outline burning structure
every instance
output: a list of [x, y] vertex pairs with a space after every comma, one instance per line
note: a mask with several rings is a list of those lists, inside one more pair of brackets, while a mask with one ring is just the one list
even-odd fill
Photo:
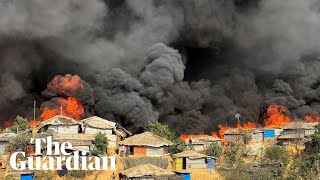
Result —
[[[153, 1], [127, 0], [116, 2], [110, 0], [76, 1], [68, 0], [60, 3], [48, 1], [36, 1], [32, 0], [27, 3], [16, 1], [0, 2], [0, 75], [0, 118], [3, 126], [10, 125], [12, 119], [17, 115], [25, 116], [33, 120], [33, 100], [37, 101], [36, 120], [30, 122], [38, 124], [42, 121], [60, 114], [79, 120], [94, 115], [114, 121], [133, 132], [140, 132], [147, 122], [156, 120], [167, 124], [180, 134], [189, 134], [210, 133], [218, 130], [219, 125], [233, 127], [238, 123], [242, 125], [248, 122], [269, 127], [282, 126], [296, 119], [304, 119], [310, 121], [319, 121], [320, 70], [318, 30], [320, 26], [318, 2], [310, 0], [303, 1], [294, 0], [290, 3], [276, 0], [263, 1], [259, 0], [205, 1]], [[242, 115], [238, 120], [233, 117], [237, 112]]]

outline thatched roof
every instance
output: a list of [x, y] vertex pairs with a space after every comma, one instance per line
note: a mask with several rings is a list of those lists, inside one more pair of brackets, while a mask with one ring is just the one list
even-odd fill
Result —
[[50, 125], [66, 125], [64, 126], [71, 125], [76, 125], [81, 123], [79, 122], [78, 121], [68, 117], [62, 115], [58, 115], [56, 116], [55, 116], [51, 118], [40, 123], [37, 128], [40, 129], [45, 126]]
[[208, 156], [197, 152], [192, 150], [188, 151], [184, 151], [180, 153], [175, 154], [172, 156], [177, 157], [186, 157], [201, 158], [208, 157]]
[[283, 127], [283, 129], [315, 129], [315, 125], [316, 127], [317, 123], [312, 123], [297, 121], [299, 122], [293, 122]]
[[119, 173], [126, 176], [129, 178], [137, 177], [152, 176], [173, 176], [176, 174], [172, 172], [171, 172], [156, 166], [151, 164], [143, 164], [138, 166], [130, 168]]
[[55, 133], [57, 134], [53, 134], [53, 140], [61, 143], [65, 142], [69, 142], [74, 146], [88, 146], [92, 145], [92, 143], [95, 139], [96, 134], [71, 134], [65, 135], [67, 134]]
[[113, 129], [116, 125], [116, 123], [112, 122], [102, 118], [95, 116], [94, 116], [81, 120], [82, 123], [86, 125], [92, 127], [102, 129]]
[[119, 142], [120, 145], [139, 146], [149, 146], [154, 147], [169, 146], [174, 144], [170, 141], [166, 139], [152, 133], [147, 131], [148, 132], [140, 133], [142, 134], [137, 134], [128, 138], [127, 138], [124, 140]]
[[0, 135], [0, 141], [4, 142], [8, 142], [13, 138], [18, 135], [14, 133], [3, 133], [1, 134]]

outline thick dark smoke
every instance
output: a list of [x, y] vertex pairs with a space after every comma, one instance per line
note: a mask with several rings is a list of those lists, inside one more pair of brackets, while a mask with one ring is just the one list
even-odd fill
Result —
[[[0, 118], [4, 120], [10, 119], [19, 114], [29, 117], [34, 99], [41, 103], [48, 98], [46, 93], [40, 94], [55, 75], [77, 74], [93, 88], [94, 100], [90, 99], [90, 104], [95, 114], [118, 122], [135, 131], [139, 131], [148, 121], [159, 121], [167, 123], [179, 132], [211, 132], [220, 123], [237, 124], [234, 114], [241, 113], [241, 122], [263, 120], [263, 112], [269, 104], [275, 103], [286, 106], [291, 116], [295, 119], [301, 118], [312, 112], [320, 112], [320, 61], [318, 57], [320, 46], [320, 25], [319, 12], [320, 2], [316, 0], [235, 0], [231, 1], [215, 0], [175, 0], [171, 1], [155, 0], [146, 1], [140, 0], [91, 0], [39, 1], [31, 0], [27, 2], [17, 1], [0, 1], [0, 112]], [[80, 95], [79, 99], [87, 98]]]

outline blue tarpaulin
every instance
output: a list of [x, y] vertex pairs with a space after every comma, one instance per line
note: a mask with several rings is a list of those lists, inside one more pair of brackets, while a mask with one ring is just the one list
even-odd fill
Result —
[[33, 180], [33, 174], [21, 174], [20, 179], [21, 180]]
[[68, 173], [68, 171], [66, 167], [64, 166], [61, 171], [60, 171], [58, 175], [61, 177], [62, 176], [63, 176]]

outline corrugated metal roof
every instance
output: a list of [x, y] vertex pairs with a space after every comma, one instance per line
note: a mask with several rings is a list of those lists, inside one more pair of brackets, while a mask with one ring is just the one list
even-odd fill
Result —
[[189, 150], [191, 151], [184, 151], [180, 153], [175, 154], [172, 156], [177, 157], [194, 157], [198, 158], [207, 157], [209, 156], [202, 154], [195, 151]]
[[151, 164], [141, 164], [143, 165], [136, 166], [128, 169], [121, 172], [119, 173], [126, 176], [129, 178], [137, 177], [150, 176], [172, 176], [176, 174], [172, 172], [171, 172], [156, 166]]
[[304, 138], [304, 134], [288, 134], [284, 135], [282, 135], [277, 139], [299, 139]]
[[18, 135], [14, 133], [3, 133], [1, 134], [0, 135], [0, 141], [9, 141], [16, 136]]
[[164, 138], [147, 131], [148, 132], [140, 133], [142, 134], [137, 134], [128, 138], [127, 138], [124, 140], [119, 142], [119, 144], [127, 145], [132, 146], [132, 145], [139, 146], [146, 146], [157, 147], [173, 145], [174, 144], [170, 141]]
[[81, 123], [76, 120], [72, 119], [72, 118], [61, 115], [56, 115], [58, 116], [55, 116], [49, 119], [42, 122], [38, 125], [37, 129], [41, 129], [43, 127], [47, 125], [74, 125], [79, 124]]
[[87, 118], [80, 121], [82, 122], [86, 125], [96, 128], [105, 129], [113, 129], [116, 125], [117, 123], [110, 121], [107, 120], [96, 116], [92, 116], [92, 117]]
[[299, 122], [293, 122], [283, 127], [283, 129], [314, 129], [317, 124], [318, 123], [312, 123], [297, 121]]

